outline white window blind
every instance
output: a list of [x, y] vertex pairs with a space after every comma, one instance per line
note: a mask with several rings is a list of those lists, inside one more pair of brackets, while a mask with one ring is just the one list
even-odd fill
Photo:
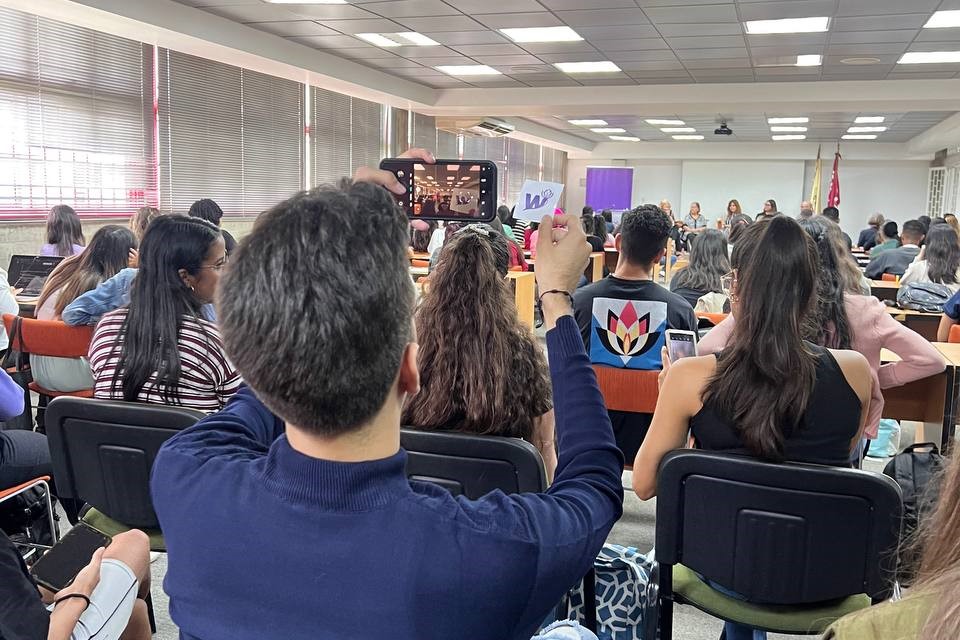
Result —
[[356, 168], [363, 166], [377, 167], [381, 158], [384, 141], [382, 110], [381, 104], [347, 96], [319, 88], [312, 87], [311, 138], [313, 177], [312, 186], [334, 183], [342, 178], [351, 176]]
[[413, 113], [412, 132], [412, 147], [423, 148], [435, 152], [437, 148], [437, 131], [434, 117], [417, 113]]
[[184, 214], [194, 201], [201, 198], [213, 198], [227, 215], [254, 216], [300, 190], [302, 184], [303, 131], [302, 84], [160, 48], [159, 71], [160, 188], [162, 210]]
[[540, 181], [541, 177], [540, 167], [541, 165], [541, 146], [529, 143], [524, 143], [524, 180]]
[[523, 185], [525, 165], [524, 164], [526, 142], [508, 138], [506, 142], [506, 201], [508, 205], [512, 205], [516, 203]]
[[458, 140], [458, 135], [447, 131], [437, 130], [437, 146], [435, 152], [437, 158], [452, 159], [459, 159]]
[[155, 174], [152, 168], [152, 142], [151, 49], [138, 42], [0, 7], [0, 217], [13, 218], [43, 215], [51, 206], [62, 203], [71, 205], [82, 215], [129, 215], [134, 208], [156, 202]]

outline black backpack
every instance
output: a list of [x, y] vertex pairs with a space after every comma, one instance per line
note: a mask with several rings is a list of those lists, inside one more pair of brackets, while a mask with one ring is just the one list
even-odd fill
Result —
[[903, 517], [901, 529], [901, 550], [899, 562], [900, 569], [898, 577], [901, 584], [908, 585], [915, 574], [920, 559], [912, 542], [915, 532], [936, 507], [940, 493], [941, 475], [944, 465], [944, 459], [935, 443], [916, 443], [892, 458], [884, 469], [884, 474], [894, 479], [901, 488], [903, 504]]

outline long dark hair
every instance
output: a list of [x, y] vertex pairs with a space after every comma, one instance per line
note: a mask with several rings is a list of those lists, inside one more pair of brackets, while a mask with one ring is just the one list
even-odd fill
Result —
[[411, 224], [411, 246], [415, 252], [422, 253], [427, 252], [433, 233], [438, 227], [437, 222], [432, 221], [425, 221], [427, 226], [427, 230], [421, 230]]
[[799, 221], [799, 225], [814, 240], [819, 256], [819, 267], [817, 306], [815, 318], [810, 325], [811, 335], [808, 336], [812, 341], [822, 346], [837, 349], [850, 349], [852, 336], [850, 323], [844, 306], [844, 294], [847, 289], [837, 245], [831, 238], [830, 231], [836, 224], [821, 216]]
[[472, 225], [457, 233], [442, 249], [438, 263], [431, 276], [430, 286], [416, 315], [421, 383], [421, 391], [410, 399], [403, 412], [403, 424], [427, 430], [455, 430], [479, 434], [491, 434], [532, 439], [533, 420], [551, 408], [551, 389], [544, 355], [531, 332], [518, 319], [509, 282], [505, 278], [510, 257], [506, 238], [492, 229], [479, 229]]
[[728, 346], [718, 355], [716, 372], [704, 391], [703, 400], [712, 402], [720, 416], [736, 426], [747, 449], [756, 456], [773, 461], [783, 461], [785, 435], [798, 428], [815, 384], [817, 355], [804, 340], [807, 324], [816, 304], [818, 256], [813, 242], [794, 220], [783, 215], [747, 227], [733, 251], [732, 264], [736, 277], [734, 296], [738, 300], [737, 321]]
[[161, 215], [151, 222], [144, 236], [140, 250], [138, 273], [130, 290], [130, 304], [114, 350], [121, 349], [111, 389], [121, 388], [124, 400], [135, 401], [150, 378], [156, 373], [156, 389], [167, 404], [181, 404], [175, 393], [180, 379], [180, 358], [178, 339], [185, 316], [199, 318], [201, 304], [179, 274], [180, 268], [196, 276], [212, 246], [221, 235], [219, 229], [203, 219], [174, 215]]
[[56, 205], [51, 210], [48, 216], [46, 228], [46, 238], [48, 244], [55, 245], [58, 256], [67, 257], [74, 255], [74, 245], [85, 245], [85, 239], [83, 234], [81, 221], [74, 209], [67, 205]]
[[731, 270], [726, 240], [721, 232], [715, 229], [707, 229], [698, 233], [691, 247], [688, 266], [678, 271], [671, 282], [672, 288], [687, 288], [697, 291], [722, 293], [721, 278]]
[[37, 302], [37, 308], [41, 307], [55, 292], [60, 291], [55, 308], [58, 318], [69, 303], [82, 294], [95, 288], [104, 281], [112, 277], [128, 265], [130, 250], [137, 247], [135, 235], [131, 230], [117, 225], [107, 225], [98, 230], [83, 253], [67, 258], [60, 263], [47, 279]]
[[957, 234], [948, 224], [931, 225], [925, 240], [924, 255], [927, 262], [929, 279], [934, 283], [949, 285], [958, 283], [957, 272], [960, 267], [960, 246]]
[[729, 244], [736, 244], [745, 229], [750, 225], [754, 224], [754, 220], [748, 216], [743, 214], [739, 214], [731, 217], [728, 222], [729, 228]]

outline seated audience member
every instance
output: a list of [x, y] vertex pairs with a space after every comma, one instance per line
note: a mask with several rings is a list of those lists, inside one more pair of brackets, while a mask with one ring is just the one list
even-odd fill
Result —
[[958, 234], [958, 237], [960, 237], [960, 224], [956, 215], [947, 213], [943, 216], [943, 220]]
[[[687, 301], [656, 283], [654, 279], [661, 259], [665, 256], [667, 241], [671, 227], [669, 217], [657, 206], [647, 204], [623, 214], [620, 233], [616, 239], [616, 247], [619, 252], [618, 264], [614, 273], [600, 281], [578, 289], [574, 297], [575, 316], [588, 354], [593, 364], [640, 370], [653, 370], [661, 368], [660, 349], [665, 343], [666, 329], [697, 331], [697, 322], [693, 309]], [[633, 455], [639, 446], [650, 420], [650, 415], [615, 411], [609, 411], [618, 444], [627, 456]]]
[[[840, 225], [840, 216], [839, 209], [833, 206], [829, 206], [823, 209], [822, 215], [835, 224]], [[841, 230], [841, 235], [844, 240], [847, 251], [851, 251], [853, 246], [851, 237]]]
[[224, 352], [217, 326], [201, 317], [201, 306], [212, 302], [221, 271], [226, 264], [224, 240], [218, 229], [205, 220], [181, 216], [160, 216], [149, 226], [141, 247], [139, 270], [131, 288], [129, 306], [104, 315], [94, 332], [89, 359], [95, 381], [94, 394], [99, 398], [177, 405], [205, 411], [218, 411], [238, 389], [241, 380]]
[[[20, 308], [8, 279], [8, 275], [6, 269], [0, 268], [0, 317], [5, 314], [19, 315]], [[0, 327], [0, 352], [6, 350], [9, 345], [9, 338], [4, 327]]]
[[14, 544], [4, 532], [0, 531], [0, 637], [9, 639], [44, 638], [51, 640], [110, 639], [149, 640], [151, 636], [147, 605], [143, 599], [149, 594], [150, 579], [149, 542], [147, 534], [135, 529], [114, 536], [108, 547], [98, 549], [70, 585], [55, 594], [37, 585]]
[[152, 220], [161, 215], [159, 209], [152, 207], [140, 207], [137, 211], [131, 218], [129, 222], [129, 228], [134, 234], [138, 243], [142, 240], [147, 228]]
[[683, 298], [696, 310], [708, 312], [723, 312], [723, 308], [715, 310], [713, 303], [705, 300], [701, 306], [712, 308], [698, 308], [701, 299], [712, 293], [723, 295], [720, 279], [730, 271], [730, 265], [727, 249], [727, 242], [722, 232], [714, 229], [706, 229], [698, 235], [692, 246], [688, 266], [675, 272], [670, 282], [670, 290]]
[[[51, 321], [61, 320], [61, 315], [66, 306], [80, 295], [91, 290], [126, 267], [137, 245], [134, 233], [128, 229], [117, 225], [108, 225], [96, 231], [89, 245], [83, 253], [63, 260], [49, 276], [38, 299], [35, 315], [37, 319]], [[32, 355], [30, 359], [31, 371], [34, 379], [40, 386], [53, 391], [69, 392], [93, 388], [93, 380], [87, 358], [66, 358]]]
[[923, 240], [925, 232], [921, 223], [916, 220], [908, 220], [903, 225], [900, 237], [902, 243], [900, 247], [887, 250], [870, 260], [864, 271], [867, 278], [876, 280], [881, 278], [882, 274], [887, 273], [902, 276], [910, 265], [920, 252], [920, 244]]
[[552, 478], [556, 463], [551, 392], [546, 362], [542, 350], [532, 333], [518, 319], [510, 285], [506, 278], [510, 260], [509, 241], [487, 225], [470, 225], [454, 235], [441, 252], [440, 259], [431, 276], [429, 290], [416, 312], [417, 341], [419, 348], [420, 392], [409, 399], [403, 413], [402, 424], [425, 430], [444, 430], [522, 438], [537, 447], [543, 457], [548, 477]]
[[[602, 252], [606, 236], [605, 222], [602, 230], [597, 228], [597, 222], [596, 218], [593, 214], [593, 209], [590, 207], [584, 207], [584, 214], [580, 219], [581, 225], [587, 237], [587, 240], [591, 247], [591, 252]], [[589, 210], [589, 214], [585, 212]]]
[[[855, 351], [826, 349], [804, 340], [804, 328], [817, 308], [818, 254], [813, 242], [793, 219], [781, 215], [748, 228], [733, 252], [730, 295], [738, 321], [724, 350], [714, 355], [685, 358], [671, 364], [663, 350], [664, 369], [658, 402], [653, 421], [634, 462], [633, 488], [643, 501], [656, 496], [657, 471], [663, 457], [672, 450], [684, 447], [690, 433], [697, 449], [748, 454], [771, 462], [792, 461], [847, 467], [867, 420], [873, 377], [866, 359]], [[727, 621], [724, 636], [729, 640], [766, 637], [764, 633]]]
[[900, 246], [898, 224], [894, 221], [887, 221], [882, 226], [879, 233], [879, 238], [880, 242], [870, 249], [869, 256], [873, 258], [888, 250], [895, 249]]
[[944, 306], [944, 311], [938, 328], [937, 337], [937, 342], [948, 342], [950, 334], [951, 327], [956, 324], [960, 323], [960, 292], [957, 292], [950, 298]]
[[[221, 286], [220, 315], [227, 350], [248, 384], [223, 411], [173, 436], [161, 449], [152, 471], [151, 492], [167, 545], [169, 566], [164, 583], [172, 616], [183, 638], [227, 639], [300, 638], [320, 634], [332, 638], [530, 638], [564, 594], [590, 567], [622, 510], [621, 459], [568, 302], [588, 257], [588, 246], [575, 216], [558, 219], [567, 229], [554, 231], [547, 216], [537, 265], [554, 397], [559, 461], [554, 484], [545, 494], [506, 495], [498, 491], [473, 501], [429, 483], [408, 480], [399, 435], [402, 407], [420, 386], [413, 323], [414, 290], [406, 269], [406, 218], [389, 193], [373, 184], [347, 182], [298, 194], [264, 213], [240, 246]], [[356, 176], [402, 191], [391, 173], [361, 168]], [[266, 541], [283, 540], [284, 554], [258, 553]], [[483, 335], [461, 337], [483, 343]], [[380, 267], [356, 270], [357, 263]]]
[[608, 235], [612, 236], [615, 228], [613, 221], [613, 215], [612, 211], [608, 209], [604, 209], [601, 213], [601, 217], [605, 220], [606, 231]]
[[860, 232], [856, 246], [868, 251], [878, 244], [878, 235], [885, 221], [883, 214], [877, 213], [868, 218], [868, 227]]
[[438, 223], [432, 220], [428, 221], [424, 220], [414, 220], [410, 225], [410, 235], [411, 233], [410, 245], [416, 253], [427, 253], [433, 239], [434, 233], [438, 227]]
[[509, 240], [515, 243], [517, 242], [512, 226], [514, 222], [512, 212], [510, 208], [504, 205], [500, 205], [497, 210], [497, 217], [494, 222], [499, 224], [499, 228], [495, 227], [497, 231], [499, 231]]
[[769, 199], [764, 202], [762, 211], [755, 217], [755, 221], [766, 219], [779, 215], [778, 207], [776, 201], [772, 199]]
[[917, 221], [922, 225], [923, 229], [924, 235], [928, 232], [933, 221], [931, 217], [926, 215], [922, 215], [917, 218]]
[[843, 617], [828, 628], [823, 640], [952, 640], [960, 637], [960, 610], [957, 606], [957, 592], [960, 587], [960, 527], [960, 458], [954, 453], [944, 469], [936, 508], [931, 515], [921, 521], [921, 528], [914, 544], [921, 550], [918, 577], [903, 599], [878, 605]]
[[746, 227], [754, 223], [753, 219], [746, 215], [742, 214], [731, 217], [727, 231], [728, 247], [728, 257], [732, 252], [735, 244], [739, 239]]
[[524, 238], [523, 249], [532, 251], [531, 242], [532, 237], [534, 232], [536, 232], [540, 224], [536, 222], [530, 222], [524, 230]]
[[928, 283], [941, 284], [947, 287], [955, 294], [960, 288], [960, 246], [956, 232], [946, 223], [932, 225], [922, 248], [916, 258], [907, 268], [900, 280], [901, 285], [912, 283]]
[[225, 250], [228, 257], [236, 247], [237, 243], [233, 236], [227, 231], [221, 228], [221, 220], [224, 214], [220, 206], [212, 199], [205, 198], [194, 202], [188, 212], [189, 217], [199, 218], [207, 221], [219, 228], [225, 243]]
[[[814, 333], [807, 333], [808, 340], [828, 349], [851, 349], [860, 353], [867, 359], [874, 377], [865, 434], [868, 439], [876, 438], [884, 404], [881, 390], [898, 386], [942, 372], [946, 364], [941, 355], [926, 339], [893, 319], [879, 300], [869, 295], [862, 295], [859, 283], [860, 272], [853, 266], [856, 276], [851, 278], [849, 265], [852, 261], [840, 243], [836, 225], [821, 216], [804, 221], [799, 224], [816, 243], [819, 259], [816, 308], [811, 316]], [[726, 349], [735, 331], [736, 319], [732, 314], [700, 340], [698, 349], [701, 355], [718, 353]], [[901, 356], [899, 361], [881, 364], [881, 349], [887, 349]]]
[[51, 210], [48, 216], [46, 227], [46, 244], [42, 245], [39, 251], [40, 256], [55, 256], [68, 257], [81, 253], [84, 249], [85, 241], [79, 216], [75, 213], [74, 209], [67, 205], [56, 205]]
[[607, 223], [602, 215], [596, 215], [594, 218], [594, 235], [604, 238], [604, 247], [613, 247], [615, 243], [615, 239], [613, 235], [607, 231]]

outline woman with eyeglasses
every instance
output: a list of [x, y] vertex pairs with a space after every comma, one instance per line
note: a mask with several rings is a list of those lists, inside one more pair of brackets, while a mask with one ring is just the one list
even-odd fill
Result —
[[[747, 227], [733, 251], [731, 275], [725, 278], [737, 322], [723, 350], [711, 355], [685, 358], [671, 364], [664, 350], [659, 399], [651, 424], [633, 465], [633, 487], [641, 500], [656, 496], [658, 465], [669, 451], [686, 446], [689, 433], [698, 449], [744, 454], [772, 462], [794, 461], [837, 466], [850, 466], [851, 452], [858, 446], [869, 412], [873, 377], [866, 357], [848, 349], [827, 349], [805, 339], [805, 328], [817, 315], [819, 258], [813, 239], [793, 220], [783, 215]], [[765, 637], [762, 632], [728, 622], [725, 628], [727, 640]]]
[[90, 363], [95, 379], [95, 397], [183, 406], [211, 412], [222, 408], [241, 384], [240, 377], [225, 355], [217, 326], [201, 317], [201, 307], [212, 302], [221, 273], [227, 261], [223, 236], [215, 226], [201, 219], [181, 216], [160, 216], [149, 225], [141, 244], [139, 270], [131, 288], [129, 305], [105, 315], [97, 326], [90, 349]]
[[519, 321], [507, 275], [510, 255], [506, 238], [487, 225], [471, 224], [458, 231], [444, 246], [415, 319], [419, 347], [420, 391], [409, 399], [403, 413], [403, 425], [424, 430], [448, 431], [522, 438], [535, 446], [541, 453], [550, 480], [556, 467], [552, 395], [545, 356], [531, 331]]

